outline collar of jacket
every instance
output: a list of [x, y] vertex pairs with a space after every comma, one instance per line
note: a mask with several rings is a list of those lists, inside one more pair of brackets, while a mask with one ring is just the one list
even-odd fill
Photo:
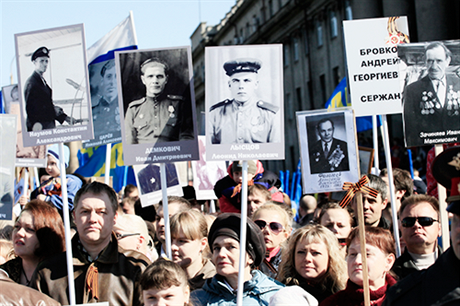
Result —
[[[110, 264], [118, 262], [118, 246], [117, 239], [112, 231], [111, 239], [106, 247], [102, 250], [97, 259], [92, 262], [98, 262], [106, 264]], [[81, 244], [78, 233], [76, 233], [72, 240], [73, 264], [77, 266], [89, 265], [91, 263], [82, 251], [83, 246]]]

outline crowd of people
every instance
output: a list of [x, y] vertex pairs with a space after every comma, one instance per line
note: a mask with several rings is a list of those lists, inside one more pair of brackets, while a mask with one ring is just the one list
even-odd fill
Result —
[[[220, 210], [213, 214], [200, 210], [193, 199], [168, 195], [168, 201], [142, 207], [136, 185], [127, 185], [120, 197], [109, 185], [97, 182], [87, 183], [84, 178], [67, 175], [67, 185], [71, 187], [68, 201], [71, 214], [71, 240], [73, 275], [68, 275], [66, 254], [60, 174], [56, 164], [62, 159], [68, 163], [68, 156], [61, 156], [53, 149], [49, 150], [47, 171], [50, 176], [29, 198], [20, 197], [21, 209], [10, 232], [6, 227], [1, 229], [0, 252], [0, 305], [69, 305], [71, 301], [68, 280], [74, 278], [76, 304], [107, 302], [111, 305], [180, 305], [199, 306], [236, 305], [238, 292], [242, 291], [242, 305], [311, 305], [332, 306], [364, 305], [365, 288], [369, 289], [370, 305], [460, 305], [460, 146], [446, 149], [431, 165], [434, 178], [449, 190], [447, 199], [450, 224], [451, 247], [441, 246], [440, 206], [436, 198], [417, 189], [407, 171], [394, 168], [396, 203], [390, 203], [387, 171], [382, 171], [380, 176], [369, 174], [367, 186], [376, 192], [362, 195], [364, 233], [360, 232], [357, 210], [359, 192], [345, 208], [323, 195], [304, 195], [300, 200], [298, 211], [293, 211], [276, 175], [264, 169], [260, 161], [249, 161], [246, 234], [244, 266], [240, 266], [242, 163], [237, 161], [228, 166], [228, 175], [215, 184]], [[396, 206], [398, 226], [392, 227], [392, 205]], [[402, 255], [397, 257], [396, 242], [402, 245]], [[395, 241], [393, 232], [396, 227], [402, 239]], [[243, 288], [239, 288], [239, 275], [244, 279]], [[366, 257], [367, 272], [362, 268]]]

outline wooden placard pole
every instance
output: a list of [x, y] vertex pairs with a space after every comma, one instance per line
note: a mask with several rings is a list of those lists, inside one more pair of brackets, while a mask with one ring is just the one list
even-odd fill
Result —
[[238, 280], [237, 297], [237, 306], [243, 306], [244, 280], [244, 271], [246, 256], [246, 246], [247, 214], [247, 207], [248, 173], [248, 165], [247, 161], [243, 161], [242, 168], [242, 175], [241, 198], [241, 212], [240, 235], [240, 245], [239, 268]]
[[106, 145], [106, 155], [105, 170], [105, 174], [104, 181], [106, 185], [109, 185], [110, 183], [110, 174], [111, 156], [111, 143], [110, 143]]
[[355, 196], [357, 203], [358, 226], [359, 230], [359, 237], [361, 253], [362, 266], [363, 276], [363, 280], [364, 302], [364, 306], [370, 306], [370, 297], [368, 271], [367, 265], [365, 233], [365, 224], [363, 210], [363, 206], [362, 193], [358, 192]]
[[167, 193], [167, 189], [166, 170], [165, 163], [161, 163], [160, 166], [160, 175], [162, 194], [163, 211], [165, 226], [165, 237], [166, 251], [167, 256], [171, 261], [172, 259], [171, 242], [170, 223], [168, 201]]
[[[450, 246], [450, 240], [448, 219], [448, 215], [446, 210], [447, 206], [446, 200], [447, 194], [445, 187], [438, 183], [437, 185], [438, 193], [439, 207], [439, 211], [441, 227], [442, 237], [441, 235], [442, 243], [442, 247], [443, 251], [447, 250]], [[437, 144], [439, 145], [435, 145], [435, 156], [439, 155], [443, 150], [442, 144]]]
[[71, 239], [70, 224], [69, 209], [67, 189], [66, 178], [66, 171], [64, 153], [64, 147], [63, 143], [59, 143], [59, 164], [60, 170], [61, 186], [63, 205], [62, 207], [63, 211], [64, 223], [65, 235], [66, 253], [67, 271], [68, 277], [69, 295], [69, 299], [70, 305], [76, 305], [76, 300], [74, 280], [73, 258], [72, 251]]

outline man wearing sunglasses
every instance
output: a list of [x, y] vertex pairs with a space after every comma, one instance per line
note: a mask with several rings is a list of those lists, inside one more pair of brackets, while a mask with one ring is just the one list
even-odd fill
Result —
[[400, 210], [400, 226], [401, 236], [406, 246], [404, 252], [395, 262], [392, 269], [401, 279], [416, 271], [425, 269], [432, 265], [440, 255], [440, 251], [437, 247], [437, 238], [441, 236], [441, 226], [439, 221], [439, 204], [436, 198], [424, 194], [420, 195], [414, 195], [409, 197], [403, 201]]
[[[432, 305], [460, 305], [460, 145], [446, 150], [435, 159], [431, 167], [434, 178], [441, 184], [449, 190], [449, 195], [446, 201], [448, 204], [447, 211], [452, 214], [451, 233], [451, 247], [446, 250], [436, 261], [432, 266], [425, 270], [414, 272], [388, 290], [383, 306], [396, 305], [415, 305], [419, 306]], [[423, 219], [418, 215], [417, 223], [432, 223], [427, 219]], [[408, 225], [414, 221], [410, 219], [405, 221]], [[433, 222], [431, 226], [435, 226], [437, 222]]]

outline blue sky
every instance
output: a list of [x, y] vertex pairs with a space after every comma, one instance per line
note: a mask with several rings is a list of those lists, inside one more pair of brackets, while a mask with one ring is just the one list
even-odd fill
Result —
[[[85, 25], [86, 43], [88, 48], [129, 15], [132, 10], [140, 49], [180, 46], [190, 45], [190, 36], [202, 20], [209, 25], [217, 25], [234, 4], [236, 0], [180, 0], [108, 1], [87, 1], [83, 0], [73, 1], [64, 0], [42, 1], [0, 0], [1, 28], [0, 70], [1, 72], [0, 87], [10, 84], [11, 64], [15, 56], [14, 34], [81, 23]], [[14, 83], [17, 83], [16, 64], [14, 60], [12, 67]]]

